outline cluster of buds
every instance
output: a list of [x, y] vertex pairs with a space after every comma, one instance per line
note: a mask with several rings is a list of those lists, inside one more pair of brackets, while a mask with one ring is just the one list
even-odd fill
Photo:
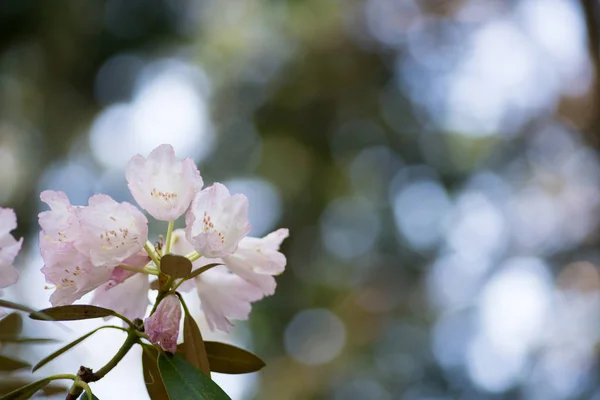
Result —
[[[166, 241], [156, 248], [148, 238], [148, 219], [142, 211], [130, 203], [116, 201], [107, 195], [99, 194], [90, 197], [87, 206], [73, 206], [64, 192], [43, 191], [40, 197], [51, 209], [39, 214], [39, 245], [44, 264], [42, 271], [54, 291], [49, 299], [53, 306], [70, 305], [92, 291], [91, 304], [111, 309], [130, 319], [143, 319], [150, 304], [149, 291], [159, 289], [151, 284], [151, 276], [161, 276], [161, 258], [167, 254], [183, 255], [192, 262], [192, 271], [204, 268], [201, 274], [192, 274], [193, 278], [170, 279], [169, 284], [181, 291], [197, 290], [202, 310], [211, 329], [230, 331], [233, 320], [247, 319], [251, 309], [251, 303], [273, 294], [276, 286], [274, 276], [283, 272], [287, 260], [278, 247], [288, 235], [288, 229], [280, 229], [261, 238], [249, 237], [248, 199], [242, 194], [232, 195], [223, 184], [217, 183], [204, 189], [201, 175], [191, 159], [178, 160], [171, 145], [160, 145], [146, 158], [141, 155], [134, 156], [126, 167], [126, 179], [133, 198], [146, 213], [157, 220], [168, 222]], [[154, 307], [152, 315], [145, 319], [145, 331], [152, 342], [159, 343], [167, 351], [175, 350], [181, 312], [178, 297], [168, 294]], [[14, 283], [19, 275], [11, 265], [21, 246], [9, 233], [17, 225], [13, 210], [0, 209], [0, 288]], [[186, 228], [174, 230], [174, 221], [185, 214]]]

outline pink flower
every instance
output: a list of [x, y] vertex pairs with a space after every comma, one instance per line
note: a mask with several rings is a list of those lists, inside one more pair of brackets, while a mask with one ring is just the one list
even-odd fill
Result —
[[271, 295], [275, 292], [276, 282], [272, 275], [279, 275], [284, 271], [286, 263], [286, 257], [279, 250], [282, 241], [289, 236], [289, 229], [280, 229], [262, 238], [246, 237], [241, 241], [236, 252], [223, 258], [224, 264], [234, 273], [259, 287], [262, 291], [264, 295]]
[[145, 332], [148, 336], [150, 341], [155, 344], [159, 343], [164, 350], [175, 354], [177, 347], [177, 340], [179, 332], [180, 321], [182, 314], [179, 299], [174, 295], [169, 295], [160, 302], [154, 314], [144, 320], [144, 326]]
[[22, 238], [18, 241], [9, 233], [17, 227], [16, 213], [11, 209], [0, 207], [0, 288], [4, 288], [16, 283], [19, 277], [19, 273], [12, 265], [21, 248], [23, 240]]
[[49, 299], [53, 306], [68, 305], [79, 299], [85, 295], [108, 281], [111, 275], [112, 268], [106, 267], [97, 267], [91, 264], [90, 259], [80, 253], [70, 244], [53, 252], [42, 269], [42, 272], [45, 276], [47, 282], [57, 286], [54, 292]]
[[211, 330], [218, 329], [222, 331], [229, 332], [232, 326], [230, 319], [243, 320], [247, 319], [251, 310], [251, 303], [261, 299], [263, 295], [260, 289], [254, 285], [236, 275], [230, 273], [225, 267], [219, 266], [211, 269], [201, 274], [195, 279], [201, 303], [201, 306]]
[[203, 187], [203, 181], [193, 160], [187, 158], [182, 161], [178, 160], [171, 145], [163, 144], [151, 152], [147, 159], [138, 154], [131, 159], [126, 170], [126, 176], [131, 193], [139, 205], [155, 218], [164, 221], [173, 221], [183, 215], [188, 208], [195, 195]]
[[78, 207], [72, 206], [69, 201], [65, 193], [47, 190], [42, 192], [40, 196], [41, 200], [49, 205], [52, 210], [41, 212], [38, 217], [39, 223], [42, 229], [39, 242], [41, 254], [45, 262], [48, 262], [46, 258], [51, 256], [53, 252], [61, 248], [68, 247], [75, 239], [78, 235], [79, 227], [79, 222], [75, 212]]
[[[123, 315], [131, 320], [138, 318], [143, 318], [150, 303], [148, 297], [148, 293], [150, 289], [149, 279], [147, 274], [132, 272], [114, 268], [111, 280], [96, 290], [91, 303], [102, 307], [111, 309]], [[126, 272], [128, 276], [122, 281], [117, 283], [112, 279], [118, 271]]]
[[201, 255], [210, 258], [222, 257], [232, 254], [237, 248], [240, 241], [250, 230], [250, 225], [248, 221], [248, 199], [243, 195], [238, 194], [231, 196], [227, 188], [218, 182], [196, 194], [191, 206], [186, 215], [186, 238]]
[[77, 216], [79, 217], [80, 231], [75, 241], [76, 249], [90, 258], [93, 265], [98, 266], [116, 266], [125, 260], [141, 251], [148, 237], [148, 222], [145, 216], [134, 206], [126, 202], [119, 203], [106, 195], [93, 195], [88, 202], [88, 206], [77, 210]]
[[[96, 290], [91, 303], [103, 307], [111, 309], [123, 315], [131, 320], [143, 317], [149, 304], [148, 293], [150, 289], [149, 278], [147, 274], [136, 272], [115, 267], [112, 270], [108, 281]], [[122, 264], [134, 268], [142, 269], [150, 260], [145, 251], [143, 251], [125, 260]]]

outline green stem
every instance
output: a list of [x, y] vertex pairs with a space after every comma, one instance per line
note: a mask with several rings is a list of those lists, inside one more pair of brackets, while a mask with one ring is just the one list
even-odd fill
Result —
[[88, 381], [93, 382], [101, 379], [109, 372], [120, 362], [133, 346], [139, 341], [138, 336], [135, 332], [128, 332], [128, 335], [125, 341], [117, 353], [107, 364], [97, 371], [93, 373], [93, 379]]
[[185, 257], [189, 259], [192, 263], [193, 262], [197, 260], [202, 257], [198, 252], [194, 251], [195, 252], [188, 253]]
[[137, 268], [124, 265], [120, 265], [116, 267], [118, 268], [134, 272], [147, 274], [154, 275], [158, 275], [158, 271], [153, 271], [155, 270], [146, 267], [142, 268]]
[[172, 238], [174, 226], [174, 221], [170, 221], [168, 225], [165, 248], [164, 254], [168, 254], [171, 252], [172, 244]]
[[92, 392], [91, 389], [87, 383], [81, 380], [77, 380], [73, 383], [76, 385], [80, 387], [84, 390], [86, 391], [87, 396], [88, 400], [93, 400]]
[[144, 248], [148, 254], [148, 255], [152, 260], [155, 264], [158, 269], [160, 266], [160, 257], [156, 250], [154, 246], [150, 241], [146, 241]]
[[67, 379], [74, 380], [74, 382], [77, 378], [77, 376], [73, 374], [55, 374], [57, 375], [52, 375], [47, 377], [46, 379], [52, 380]]

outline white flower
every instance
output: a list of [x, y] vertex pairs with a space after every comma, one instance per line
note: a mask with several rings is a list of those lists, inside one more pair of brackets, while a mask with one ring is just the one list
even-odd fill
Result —
[[173, 221], [183, 215], [188, 208], [196, 193], [202, 189], [203, 181], [193, 159], [187, 158], [182, 161], [178, 160], [171, 145], [163, 144], [151, 152], [147, 159], [138, 154], [132, 158], [126, 169], [126, 176], [131, 193], [139, 205], [155, 218], [164, 221]]
[[231, 196], [227, 188], [218, 182], [196, 194], [191, 206], [186, 215], [186, 238], [201, 255], [210, 258], [214, 258], [226, 256], [235, 252], [241, 239], [249, 233], [250, 227], [248, 219], [248, 199], [243, 195], [238, 194]]
[[232, 326], [230, 319], [243, 320], [247, 319], [251, 310], [251, 303], [255, 301], [260, 300], [263, 296], [261, 290], [254, 285], [236, 275], [229, 272], [225, 267], [220, 266], [211, 269], [201, 274], [195, 279], [201, 303], [201, 307], [204, 313], [211, 330], [218, 329], [222, 331], [229, 332]]
[[119, 203], [106, 195], [94, 195], [89, 199], [88, 206], [77, 210], [80, 224], [80, 232], [74, 243], [77, 250], [89, 257], [95, 266], [116, 266], [129, 257], [134, 255], [141, 251], [148, 237], [148, 222], [145, 216], [134, 206], [125, 202]]
[[262, 238], [245, 237], [240, 243], [236, 252], [223, 258], [224, 264], [234, 273], [259, 287], [262, 291], [264, 295], [271, 295], [275, 292], [276, 282], [272, 275], [279, 275], [284, 271], [286, 263], [286, 257], [279, 250], [282, 241], [289, 236], [289, 229], [280, 229]]

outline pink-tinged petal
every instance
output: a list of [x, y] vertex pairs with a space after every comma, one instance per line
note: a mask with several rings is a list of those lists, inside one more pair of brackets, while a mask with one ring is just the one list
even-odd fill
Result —
[[219, 182], [197, 193], [186, 216], [186, 238], [201, 255], [210, 258], [216, 258], [226, 256], [235, 252], [240, 241], [247, 235], [251, 228], [248, 219], [248, 199], [243, 195], [238, 194], [231, 196], [227, 188]]
[[11, 209], [5, 208], [0, 208], [0, 288], [4, 288], [16, 283], [19, 277], [19, 273], [12, 265], [22, 246], [23, 238], [22, 238], [17, 241], [10, 232], [15, 229], [17, 225], [15, 212]]
[[[182, 229], [178, 229], [173, 232], [172, 254], [185, 255], [195, 251], [193, 247], [185, 237], [185, 231]], [[222, 259], [210, 259], [202, 257], [192, 263], [193, 267], [192, 271], [196, 270], [209, 264], [216, 263], [223, 263]], [[179, 291], [188, 292], [196, 288], [196, 283], [192, 280], [188, 280], [179, 285]]]
[[144, 330], [152, 343], [160, 344], [163, 349], [172, 353], [175, 353], [177, 349], [177, 338], [178, 338], [180, 322], [182, 314], [179, 299], [174, 295], [169, 295], [160, 302], [154, 314], [144, 320]]
[[106, 195], [94, 195], [89, 200], [89, 205], [78, 210], [77, 214], [79, 218], [81, 231], [74, 244], [77, 250], [89, 257], [95, 266], [115, 266], [141, 251], [148, 237], [148, 221], [141, 211], [134, 206], [125, 202], [119, 203]]
[[72, 206], [68, 198], [65, 193], [47, 190], [41, 193], [40, 198], [43, 202], [47, 203], [50, 207], [49, 211], [41, 212], [38, 217], [39, 223], [44, 233], [45, 239], [44, 243], [56, 244], [73, 242], [79, 231], [79, 223], [75, 212], [79, 207]]
[[111, 309], [123, 315], [131, 320], [138, 318], [143, 318], [149, 304], [148, 294], [150, 287], [148, 275], [140, 273], [131, 273], [134, 274], [117, 284], [111, 280], [94, 291], [94, 295], [92, 300], [92, 304]]
[[222, 331], [229, 332], [232, 326], [230, 319], [243, 320], [247, 319], [251, 310], [251, 303], [255, 301], [260, 300], [263, 296], [261, 292], [257, 287], [236, 275], [232, 274], [224, 267], [215, 267], [198, 276], [195, 280], [201, 302], [201, 306], [211, 330], [218, 329]]
[[185, 213], [197, 192], [201, 190], [203, 182], [197, 167], [191, 158], [187, 158], [182, 161], [177, 158], [171, 145], [163, 144], [151, 152], [147, 159], [138, 154], [134, 156], [126, 168], [126, 176], [131, 193], [139, 205], [155, 218], [164, 221], [173, 221]]
[[282, 241], [289, 236], [289, 229], [280, 229], [262, 238], [245, 237], [240, 243], [236, 252], [229, 256], [223, 258], [224, 264], [234, 273], [259, 287], [262, 291], [264, 295], [271, 295], [275, 292], [276, 283], [272, 275], [276, 275], [280, 274], [284, 271], [286, 264], [286, 257], [279, 250]]
[[60, 252], [54, 253], [51, 259], [52, 263], [46, 263], [41, 271], [45, 276], [46, 282], [55, 285], [55, 291], [50, 298], [51, 303], [55, 306], [71, 304], [93, 290], [107, 282], [111, 276], [112, 268], [106, 267], [96, 267], [92, 265], [89, 259], [79, 252], [71, 245], [61, 248]]
[[[137, 272], [120, 268], [116, 266], [112, 271], [109, 281], [106, 286], [109, 288], [115, 286], [122, 283], [129, 278], [137, 273]], [[120, 265], [135, 268], [141, 270], [147, 265], [150, 259], [145, 251], [142, 251], [135, 255], [124, 260]]]

